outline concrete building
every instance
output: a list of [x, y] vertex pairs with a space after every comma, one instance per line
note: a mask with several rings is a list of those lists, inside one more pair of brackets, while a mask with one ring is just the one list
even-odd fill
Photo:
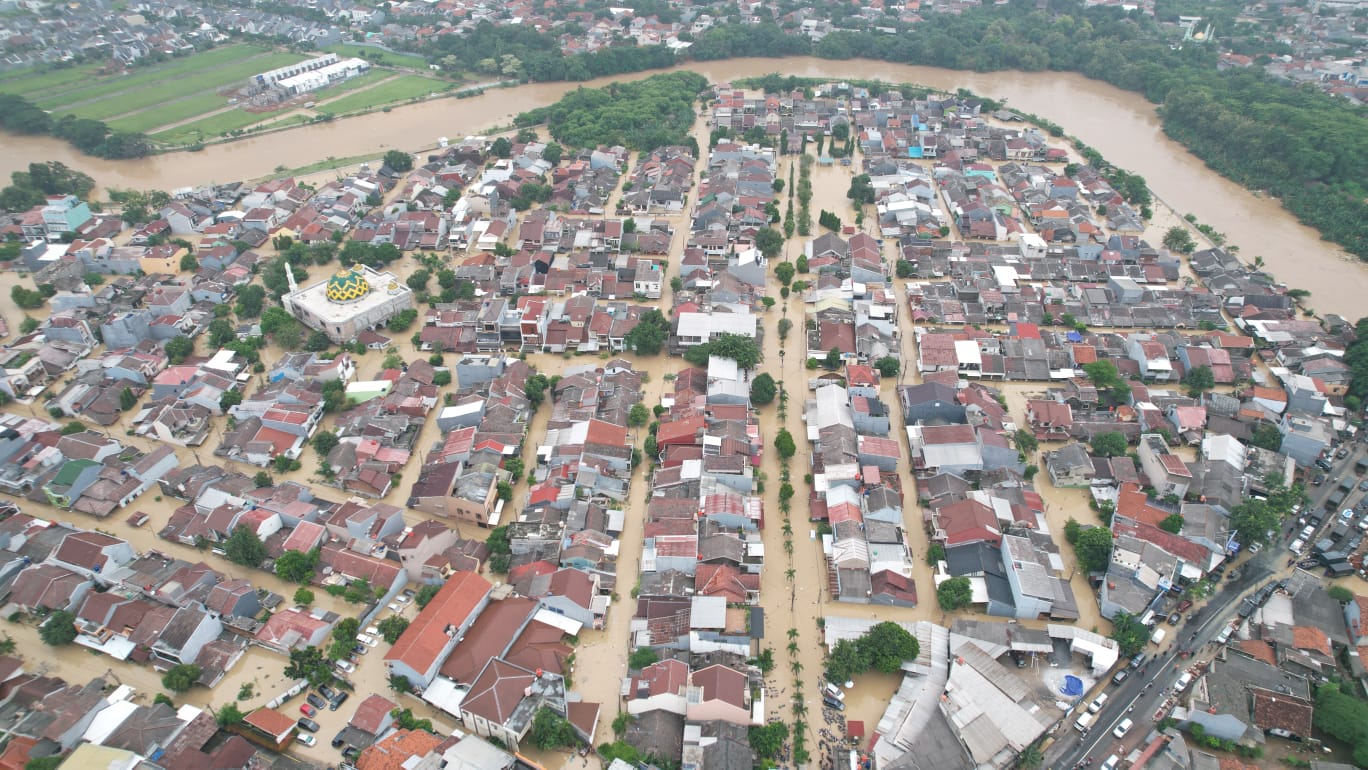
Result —
[[363, 331], [380, 327], [397, 313], [414, 307], [413, 291], [392, 273], [380, 273], [362, 265], [355, 265], [311, 286], [301, 289], [291, 280], [291, 290], [282, 299], [283, 306], [296, 318], [310, 328], [324, 332], [334, 342], [349, 342]]

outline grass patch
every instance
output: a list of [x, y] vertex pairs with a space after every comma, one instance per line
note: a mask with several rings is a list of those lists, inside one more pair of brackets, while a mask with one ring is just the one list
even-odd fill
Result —
[[[260, 56], [267, 52], [258, 46], [236, 45], [175, 59], [165, 63], [137, 70], [133, 73], [100, 80], [85, 87], [45, 96], [36, 102], [45, 109], [56, 108], [87, 100], [98, 99], [114, 93], [167, 81], [191, 77], [199, 73], [243, 63], [252, 72], [268, 69], [281, 64], [269, 64], [273, 57]], [[285, 54], [287, 62], [301, 60], [306, 57]], [[249, 57], [261, 57], [252, 59], [251, 65], [245, 64]]]
[[109, 121], [108, 125], [114, 130], [146, 133], [160, 127], [169, 125], [229, 106], [226, 97], [213, 93], [208, 93], [189, 97], [165, 104], [159, 107], [152, 107], [116, 120]]
[[415, 97], [424, 97], [431, 93], [440, 93], [452, 88], [454, 84], [414, 75], [402, 75], [384, 84], [351, 94], [328, 104], [324, 111], [335, 114], [340, 114], [367, 109], [409, 100]]
[[259, 125], [262, 130], [272, 129], [278, 129], [303, 125], [312, 122], [312, 117], [308, 115], [296, 114], [284, 118]]
[[4, 93], [24, 95], [88, 82], [99, 69], [99, 64], [86, 64], [77, 66], [42, 70], [33, 68], [15, 70], [0, 76], [0, 92]]
[[314, 100], [316, 104], [321, 104], [326, 100], [335, 98], [345, 93], [369, 86], [389, 78], [397, 77], [393, 71], [378, 69], [373, 69], [363, 74], [316, 92]]
[[[189, 73], [177, 79], [126, 90], [76, 107], [68, 111], [80, 116], [101, 120], [166, 103], [180, 98], [202, 96], [215, 96], [219, 107], [225, 105], [227, 100], [212, 93], [222, 86], [241, 85], [254, 74], [289, 64], [301, 60], [298, 56], [291, 54], [270, 54], [211, 69]], [[179, 118], [163, 120], [153, 125], [165, 125], [196, 114], [192, 113]]]
[[239, 109], [215, 115], [151, 135], [155, 141], [178, 145], [219, 138], [224, 133], [244, 128], [268, 120], [277, 113], [254, 113]]
[[[376, 63], [382, 66], [405, 67], [420, 70], [428, 70], [428, 63], [426, 59], [418, 55], [392, 52], [370, 46], [344, 43], [327, 47], [323, 50], [337, 54], [341, 57], [353, 57], [365, 59]], [[380, 61], [375, 61], [378, 55]]]

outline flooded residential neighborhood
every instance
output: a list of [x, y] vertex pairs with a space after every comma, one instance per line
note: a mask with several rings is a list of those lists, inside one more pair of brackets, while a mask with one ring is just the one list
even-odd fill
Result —
[[[1314, 683], [1360, 646], [1367, 466], [1350, 389], [1355, 288], [1363, 276], [1278, 209], [1185, 160], [1139, 97], [1072, 76], [992, 75], [795, 58], [791, 89], [764, 89], [765, 60], [687, 65], [668, 74], [695, 114], [667, 144], [561, 146], [561, 125], [482, 133], [570, 91], [563, 85], [517, 86], [130, 163], [65, 157], [106, 187], [184, 189], [148, 204], [141, 222], [58, 195], [15, 224], [28, 239], [10, 264], [16, 291], [3, 294], [0, 557], [14, 698], [0, 716], [30, 758], [96, 745], [181, 766], [289, 757], [303, 766], [393, 767], [392, 758], [462, 767], [986, 767], [1144, 764], [1160, 753], [1193, 768], [1213, 757], [1192, 733], [1294, 759], [1314, 746], [1343, 760], [1351, 748], [1311, 734]], [[1146, 174], [1148, 188], [1022, 119], [1014, 107], [1058, 121], [1117, 165]], [[341, 169], [265, 179], [277, 165], [387, 151]], [[847, 83], [864, 76], [1000, 95], [914, 94]], [[64, 158], [51, 138], [26, 137], [27, 150]], [[1228, 233], [1222, 246], [1187, 214]], [[1095, 118], [1104, 102], [1125, 128]]]

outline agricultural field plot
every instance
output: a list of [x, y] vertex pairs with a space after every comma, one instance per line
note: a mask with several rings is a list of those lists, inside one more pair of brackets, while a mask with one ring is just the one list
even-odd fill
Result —
[[402, 75], [394, 79], [380, 85], [345, 96], [326, 105], [325, 111], [334, 114], [341, 114], [406, 101], [415, 97], [423, 97], [433, 93], [440, 93], [453, 88], [455, 84], [415, 75]]
[[[388, 51], [371, 46], [344, 43], [327, 47], [323, 50], [337, 54], [341, 57], [353, 57], [365, 59], [376, 63], [381, 66], [409, 68], [419, 70], [428, 70], [428, 62], [422, 57], [414, 54], [398, 53]], [[375, 62], [377, 55], [381, 60]]]
[[[123, 90], [117, 93], [64, 110], [56, 110], [60, 114], [69, 112], [78, 116], [102, 120], [162, 104], [185, 97], [216, 96], [218, 106], [225, 106], [226, 100], [213, 94], [219, 87], [244, 85], [249, 77], [257, 73], [300, 61], [301, 57], [291, 54], [268, 54], [222, 66], [218, 66], [184, 75], [176, 79]], [[176, 119], [168, 119], [152, 125], [166, 125]], [[182, 115], [179, 120], [190, 115]]]
[[[184, 80], [195, 81], [207, 74], [212, 74], [223, 68], [241, 64], [253, 72], [269, 69], [282, 64], [272, 64], [270, 60], [281, 55], [265, 56], [266, 50], [257, 46], [235, 45], [189, 56], [138, 70], [130, 74], [101, 79], [78, 88], [44, 93], [35, 100], [39, 107], [55, 111], [84, 101], [97, 100], [161, 83], [171, 84]], [[305, 57], [286, 54], [283, 63], [300, 60]], [[80, 109], [66, 110], [79, 113]]]

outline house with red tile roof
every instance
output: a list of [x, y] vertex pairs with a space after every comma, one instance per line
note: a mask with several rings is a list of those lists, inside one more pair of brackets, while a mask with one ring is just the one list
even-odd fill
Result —
[[717, 720], [746, 727], [760, 723], [752, 719], [749, 682], [746, 675], [722, 664], [715, 664], [691, 673], [687, 696], [688, 701], [686, 715], [689, 722], [704, 722]]
[[397, 704], [378, 694], [370, 694], [359, 703], [348, 725], [374, 737], [382, 736], [393, 722], [392, 711], [398, 708]]
[[44, 610], [74, 610], [93, 586], [91, 578], [55, 564], [39, 563], [27, 567], [15, 577], [10, 596], [10, 603], [27, 611]]
[[687, 695], [690, 671], [688, 665], [678, 659], [666, 659], [645, 667], [636, 675], [627, 678], [625, 689], [628, 714], [638, 715], [657, 710], [662, 710], [683, 716], [687, 709]]
[[499, 658], [489, 660], [460, 703], [460, 716], [466, 729], [484, 738], [496, 738], [515, 751], [530, 729], [536, 713], [543, 705], [564, 715], [566, 711], [564, 679], [558, 675], [524, 668]]
[[364, 749], [356, 760], [356, 770], [408, 770], [421, 762], [435, 752], [446, 739], [424, 730], [397, 730], [378, 742]]
[[255, 635], [257, 642], [271, 649], [287, 654], [290, 650], [318, 646], [324, 643], [332, 629], [332, 624], [311, 614], [291, 609], [275, 612]]
[[297, 726], [294, 718], [274, 709], [266, 708], [260, 708], [244, 717], [242, 723], [254, 734], [265, 742], [282, 748], [290, 742], [293, 730]]
[[492, 585], [475, 572], [458, 572], [450, 577], [438, 593], [418, 615], [386, 654], [385, 659], [390, 675], [402, 676], [418, 687], [426, 687], [436, 676], [442, 663], [487, 606]]

